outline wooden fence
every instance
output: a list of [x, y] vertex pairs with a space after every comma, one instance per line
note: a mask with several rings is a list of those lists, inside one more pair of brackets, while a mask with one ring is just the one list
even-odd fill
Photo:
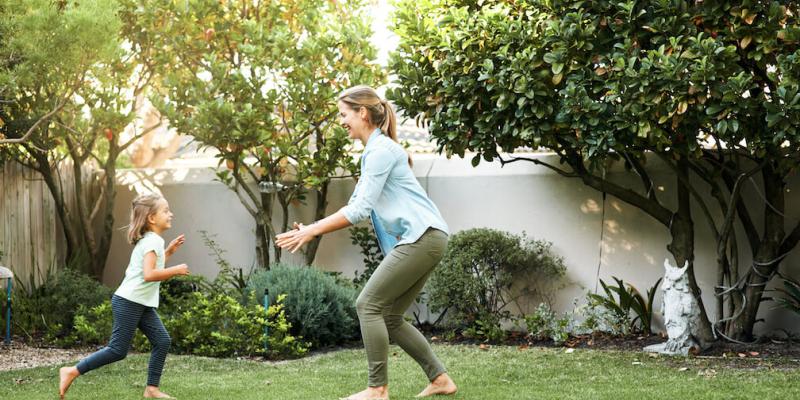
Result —
[[[65, 240], [53, 197], [39, 173], [12, 161], [8, 161], [0, 169], [0, 252], [0, 264], [12, 270], [18, 279], [29, 286], [31, 278], [39, 285], [47, 273], [63, 266], [66, 250]], [[58, 175], [62, 184], [66, 206], [71, 210], [76, 210], [72, 164], [63, 163], [58, 166]], [[85, 167], [81, 175], [87, 196], [97, 192], [98, 187], [94, 178], [94, 169]]]

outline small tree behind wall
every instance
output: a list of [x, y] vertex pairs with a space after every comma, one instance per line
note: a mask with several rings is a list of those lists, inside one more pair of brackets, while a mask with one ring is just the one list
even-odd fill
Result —
[[[328, 186], [332, 178], [351, 174], [358, 166], [348, 154], [349, 142], [346, 133], [337, 123], [336, 94], [354, 84], [378, 85], [384, 81], [383, 73], [373, 61], [377, 53], [368, 41], [371, 32], [360, 1], [287, 0], [266, 2], [190, 1], [185, 2], [130, 0], [140, 4], [133, 16], [137, 25], [129, 40], [155, 50], [151, 57], [160, 72], [160, 95], [153, 98], [153, 103], [179, 132], [192, 135], [204, 145], [217, 150], [220, 163], [228, 168], [217, 173], [219, 180], [235, 192], [255, 221], [256, 231], [257, 263], [265, 268], [281, 258], [281, 250], [271, 241], [277, 233], [289, 229], [289, 205], [314, 199], [314, 219], [324, 216], [327, 204]], [[319, 243], [319, 237], [306, 248], [305, 262], [312, 263]], [[261, 183], [269, 190], [257, 191], [256, 183]]]

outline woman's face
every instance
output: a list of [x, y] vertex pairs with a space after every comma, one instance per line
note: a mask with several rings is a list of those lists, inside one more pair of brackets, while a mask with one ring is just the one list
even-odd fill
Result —
[[352, 139], [365, 139], [365, 135], [371, 133], [372, 129], [370, 129], [368, 121], [366, 119], [366, 109], [362, 108], [358, 110], [351, 108], [351, 106], [339, 100], [338, 104], [340, 123], [348, 131], [348, 136]]

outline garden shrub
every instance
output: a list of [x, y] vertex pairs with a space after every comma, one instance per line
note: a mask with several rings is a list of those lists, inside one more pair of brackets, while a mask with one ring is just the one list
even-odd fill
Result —
[[623, 325], [619, 327], [625, 335], [630, 332], [640, 332], [650, 335], [654, 298], [661, 279], [660, 277], [651, 288], [647, 290], [646, 299], [633, 285], [624, 283], [620, 278], [612, 277], [617, 282], [616, 286], [606, 284], [601, 278], [600, 282], [605, 294], [586, 294], [592, 307], [602, 307], [614, 314], [616, 316], [611, 320]]
[[312, 267], [300, 267], [275, 264], [269, 270], [256, 273], [251, 276], [248, 289], [258, 296], [263, 296], [265, 288], [269, 290], [270, 297], [286, 293], [285, 307], [287, 318], [292, 326], [291, 332], [313, 343], [315, 347], [337, 344], [356, 338], [359, 332], [358, 318], [355, 308], [355, 300], [358, 293], [356, 289], [338, 284], [334, 277]]
[[[102, 345], [107, 343], [110, 337], [112, 331], [113, 319], [113, 314], [110, 300], [107, 300], [102, 303], [93, 307], [80, 306], [75, 315], [73, 329], [64, 339], [60, 341], [59, 345], [67, 347], [76, 346]], [[136, 335], [142, 335], [137, 329]]]
[[[522, 296], [545, 296], [548, 289], [547, 284], [555, 283], [555, 279], [564, 275], [566, 269], [562, 258], [554, 253], [549, 242], [528, 239], [525, 235], [517, 235], [493, 229], [477, 228], [459, 232], [452, 236], [442, 260], [432, 275], [429, 285], [429, 305], [432, 310], [446, 313], [449, 326], [456, 329], [465, 329], [469, 333], [488, 338], [487, 331], [496, 338], [495, 328], [500, 329], [501, 322], [514, 320], [506, 307]], [[490, 329], [489, 324], [495, 325]]]
[[[279, 296], [265, 314], [264, 308], [253, 298], [248, 305], [242, 305], [234, 298], [223, 293], [208, 295], [195, 291], [186, 304], [186, 309], [169, 316], [165, 325], [173, 338], [172, 347], [178, 353], [217, 357], [253, 355], [263, 355], [273, 358], [298, 357], [306, 353], [308, 345], [289, 333], [291, 325], [286, 318], [283, 302], [286, 296]], [[264, 350], [265, 326], [269, 327], [268, 338], [268, 350]]]
[[567, 315], [559, 317], [546, 303], [540, 303], [533, 313], [524, 316], [525, 325], [528, 333], [532, 338], [540, 340], [551, 339], [557, 344], [563, 343], [569, 338], [571, 318]]
[[576, 334], [589, 334], [597, 332], [604, 332], [613, 335], [626, 335], [630, 333], [630, 318], [621, 315], [605, 307], [599, 302], [592, 298], [592, 293], [587, 293], [586, 298], [586, 303], [576, 308], [575, 311], [576, 316], [582, 317], [582, 321], [576, 324], [575, 331]]
[[25, 283], [18, 276], [13, 295], [13, 314], [12, 323], [30, 338], [43, 337], [47, 342], [58, 343], [62, 337], [67, 336], [73, 325], [75, 315], [81, 306], [90, 308], [100, 304], [110, 299], [112, 290], [86, 275], [68, 268], [64, 268], [55, 272], [47, 272], [42, 284], [36, 286], [32, 275]]
[[464, 337], [490, 341], [495, 342], [499, 342], [503, 340], [507, 337], [507, 332], [503, 328], [497, 315], [486, 314], [481, 316], [478, 316], [461, 332]]
[[[262, 305], [253, 299], [246, 305], [242, 305], [233, 297], [223, 293], [211, 294], [200, 292], [192, 292], [185, 296], [177, 297], [169, 312], [160, 313], [161, 318], [172, 339], [171, 353], [216, 357], [262, 355], [272, 359], [291, 358], [303, 356], [308, 351], [308, 344], [290, 334], [290, 324], [286, 318], [282, 296], [271, 304], [266, 315]], [[86, 345], [99, 345], [107, 343], [111, 333], [113, 318], [110, 301], [91, 308], [81, 307], [75, 317], [75, 326], [66, 343]], [[150, 351], [150, 344], [141, 332], [137, 331], [132, 347], [138, 351]], [[268, 330], [268, 349], [264, 349], [264, 329], [266, 323]]]

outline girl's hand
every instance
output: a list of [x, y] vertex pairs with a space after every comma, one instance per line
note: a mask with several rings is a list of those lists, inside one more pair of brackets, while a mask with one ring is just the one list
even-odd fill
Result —
[[276, 236], [276, 244], [283, 249], [289, 249], [291, 253], [295, 253], [300, 247], [309, 242], [316, 236], [308, 226], [295, 222], [293, 225], [294, 229]]
[[185, 264], [180, 264], [173, 267], [171, 268], [174, 269], [175, 275], [189, 275], [190, 273], [189, 269], [187, 264], [183, 263]]
[[186, 235], [182, 234], [178, 236], [178, 237], [171, 241], [165, 250], [165, 252], [167, 256], [171, 256], [173, 254], [184, 244], [185, 240], [185, 236]]

